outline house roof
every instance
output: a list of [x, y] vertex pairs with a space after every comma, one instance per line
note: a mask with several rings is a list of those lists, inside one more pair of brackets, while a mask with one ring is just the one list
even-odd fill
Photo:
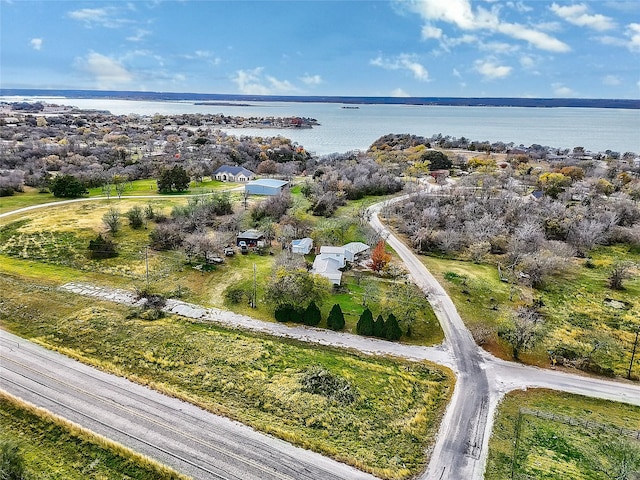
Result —
[[312, 246], [314, 241], [310, 238], [306, 237], [306, 238], [299, 239], [295, 239], [291, 241], [292, 246]]
[[320, 253], [323, 254], [344, 254], [344, 247], [328, 246], [321, 246], [320, 249]]
[[338, 261], [334, 259], [330, 258], [323, 258], [319, 256], [315, 258], [311, 272], [322, 276], [328, 279], [334, 283], [340, 284], [342, 275], [342, 273], [339, 269], [340, 265]]
[[353, 254], [356, 255], [365, 251], [369, 249], [371, 247], [370, 246], [362, 242], [351, 242], [347, 244], [342, 247], [346, 250], [347, 250]]
[[243, 173], [246, 177], [256, 175], [248, 169], [240, 166], [233, 166], [223, 165], [214, 172], [214, 176], [218, 174], [227, 173], [235, 176], [241, 173]]
[[257, 240], [263, 237], [264, 237], [264, 233], [254, 229], [251, 229], [246, 231], [239, 234], [238, 237], [240, 238], [253, 239]]
[[289, 183], [289, 182], [283, 180], [271, 179], [258, 179], [247, 183], [248, 186], [262, 186], [276, 188], [280, 188]]

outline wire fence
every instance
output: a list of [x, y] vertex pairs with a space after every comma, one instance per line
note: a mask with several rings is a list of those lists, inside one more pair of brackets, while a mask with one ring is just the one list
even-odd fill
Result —
[[538, 418], [542, 418], [573, 426], [578, 426], [593, 430], [598, 430], [607, 433], [629, 437], [640, 441], [640, 431], [615, 426], [608, 424], [604, 424], [590, 420], [585, 420], [555, 413], [531, 409], [522, 407], [520, 410], [520, 414], [534, 416]]

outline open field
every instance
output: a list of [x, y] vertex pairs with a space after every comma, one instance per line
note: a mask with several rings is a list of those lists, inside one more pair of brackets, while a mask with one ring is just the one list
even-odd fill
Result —
[[[92, 301], [89, 306], [86, 299], [26, 280], [19, 275], [5, 275], [0, 280], [3, 295], [0, 305], [3, 328], [106, 370], [122, 375], [197, 404], [211, 411], [235, 418], [260, 430], [351, 464], [385, 478], [404, 478], [421, 471], [428, 459], [424, 451], [432, 444], [453, 386], [453, 378], [445, 369], [422, 362], [409, 362], [351, 354], [339, 350], [306, 345], [298, 342], [229, 330], [174, 317], [163, 318], [155, 321], [141, 320], [139, 311], [106, 302]], [[310, 393], [302, 384], [317, 367], [327, 371], [350, 395]]]
[[[127, 219], [122, 219], [121, 231], [112, 237], [117, 246], [118, 256], [110, 259], [92, 260], [87, 255], [88, 242], [107, 230], [101, 218], [113, 206], [123, 213], [136, 205], [143, 206], [152, 205], [156, 213], [169, 214], [172, 207], [186, 203], [186, 198], [142, 199], [128, 198], [104, 200], [48, 208], [45, 216], [40, 212], [29, 212], [16, 221], [6, 219], [0, 223], [0, 254], [8, 259], [6, 268], [16, 272], [22, 269], [35, 279], [40, 271], [43, 278], [59, 277], [63, 281], [85, 278], [107, 285], [130, 289], [146, 286], [146, 268], [148, 260], [150, 288], [156, 292], [206, 306], [228, 309], [266, 321], [274, 321], [270, 304], [265, 302], [264, 290], [271, 273], [274, 256], [253, 253], [226, 258], [224, 264], [213, 267], [211, 271], [198, 271], [188, 264], [184, 254], [177, 251], [156, 251], [146, 248], [149, 243], [149, 233], [155, 227], [151, 221], [147, 228], [136, 230], [129, 228]], [[345, 313], [345, 331], [353, 331], [366, 302], [376, 316], [381, 313], [386, 316], [392, 308], [381, 299], [393, 297], [398, 284], [391, 279], [381, 279], [369, 274], [363, 274], [363, 285], [359, 284], [352, 270], [344, 274], [344, 288], [330, 296], [321, 307], [323, 315], [322, 327], [333, 304], [340, 303]], [[411, 336], [403, 339], [411, 343], [431, 345], [442, 342], [443, 333], [428, 303], [423, 301], [412, 315]], [[257, 308], [253, 309], [247, 303], [231, 304], [225, 303], [224, 291], [229, 287], [239, 287], [247, 291], [253, 291], [253, 272], [254, 264], [256, 269]], [[354, 224], [344, 231], [345, 241], [359, 239], [357, 228]], [[21, 268], [18, 259], [31, 261]], [[275, 245], [272, 250], [277, 251], [280, 247]], [[371, 288], [363, 286], [367, 281]], [[402, 292], [407, 289], [401, 285]]]
[[[566, 357], [566, 363], [590, 360], [592, 372], [625, 376], [629, 367], [634, 339], [633, 328], [640, 323], [640, 274], [625, 281], [625, 290], [612, 290], [606, 285], [610, 269], [616, 260], [625, 260], [640, 263], [640, 253], [624, 246], [598, 247], [590, 253], [590, 260], [576, 259], [568, 272], [547, 282], [544, 288], [537, 290], [500, 281], [496, 266], [434, 257], [422, 257], [423, 262], [438, 279], [451, 296], [463, 319], [473, 333], [487, 328], [490, 333], [483, 347], [502, 358], [512, 359], [511, 347], [496, 335], [510, 312], [519, 305], [537, 302], [546, 320], [544, 337], [532, 351], [520, 355], [524, 362], [548, 367], [552, 355]], [[632, 376], [640, 377], [640, 365], [636, 362], [632, 371]]]
[[[509, 478], [517, 480], [532, 479], [547, 480], [556, 479], [591, 480], [632, 479], [640, 477], [640, 439], [636, 439], [631, 431], [640, 431], [640, 407], [546, 390], [531, 390], [526, 392], [516, 391], [507, 395], [499, 407], [489, 445], [489, 454], [485, 480], [503, 480]], [[543, 414], [555, 414], [555, 419], [537, 417]], [[622, 475], [626, 467], [627, 475]]]
[[187, 479], [174, 471], [113, 442], [78, 427], [71, 423], [60, 419], [46, 412], [0, 392], [0, 416], [2, 427], [0, 431], [0, 441], [11, 441], [18, 445], [25, 469], [30, 478], [56, 478], [72, 480], [98, 479], [103, 480], [120, 480], [124, 478], [147, 479], [151, 480], [162, 479]]
[[[189, 191], [183, 193], [168, 195], [158, 194], [156, 181], [152, 179], [145, 180], [136, 180], [131, 182], [127, 182], [126, 187], [122, 195], [123, 197], [140, 196], [178, 197], [184, 195], [204, 194], [232, 189], [240, 185], [235, 183], [220, 182], [215, 180], [207, 180], [201, 183], [192, 182]], [[17, 192], [11, 196], [0, 197], [0, 214], [25, 207], [47, 203], [66, 200], [66, 199], [53, 196], [51, 193], [39, 193], [38, 189], [31, 187], [25, 187], [25, 192]], [[89, 189], [88, 197], [100, 197], [105, 196], [105, 192], [99, 187]], [[114, 199], [118, 198], [114, 187], [112, 187], [110, 195]]]

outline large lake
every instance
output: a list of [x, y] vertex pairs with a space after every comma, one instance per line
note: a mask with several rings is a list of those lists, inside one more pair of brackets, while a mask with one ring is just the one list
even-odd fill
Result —
[[[640, 110], [579, 108], [465, 107], [388, 105], [361, 105], [356, 109], [345, 109], [339, 104], [319, 103], [267, 102], [252, 102], [250, 106], [230, 105], [196, 105], [192, 102], [88, 99], [37, 97], [37, 100], [86, 108], [105, 110], [117, 115], [134, 113], [142, 115], [196, 113], [221, 113], [232, 116], [301, 116], [316, 118], [322, 125], [309, 129], [223, 129], [229, 133], [262, 136], [284, 135], [319, 155], [356, 149], [365, 150], [380, 136], [390, 133], [408, 133], [429, 137], [437, 133], [458, 137], [464, 136], [471, 140], [511, 143], [527, 146], [534, 144], [563, 148], [583, 147], [588, 150], [599, 151], [611, 150], [621, 152], [631, 151], [640, 153]], [[4, 101], [25, 100], [17, 97], [0, 97]], [[36, 97], [27, 97], [28, 101], [34, 101]]]

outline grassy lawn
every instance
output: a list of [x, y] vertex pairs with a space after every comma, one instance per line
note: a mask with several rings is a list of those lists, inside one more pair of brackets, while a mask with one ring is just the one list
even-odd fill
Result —
[[[189, 190], [183, 194], [202, 194], [231, 189], [240, 185], [236, 183], [223, 182], [210, 179], [207, 176], [203, 182], [198, 182], [192, 181], [189, 186]], [[124, 191], [123, 196], [128, 196], [155, 195], [162, 196], [157, 189], [157, 183], [155, 179], [144, 179], [142, 180], [137, 180], [127, 183]], [[89, 196], [92, 197], [106, 195], [101, 187], [89, 188]], [[117, 198], [115, 187], [111, 188], [111, 196]]]
[[[3, 328], [101, 368], [130, 378], [202, 406], [208, 410], [235, 418], [260, 430], [351, 464], [385, 478], [406, 478], [419, 472], [428, 460], [427, 449], [432, 444], [453, 385], [453, 377], [446, 369], [423, 362], [416, 363], [347, 353], [341, 350], [311, 346], [294, 341], [229, 330], [176, 317], [169, 317], [154, 321], [142, 320], [137, 312], [126, 307], [75, 296], [15, 275], [2, 275], [0, 284], [3, 294], [0, 304], [1, 323]], [[322, 368], [341, 381], [353, 395], [351, 401], [337, 400], [327, 394], [310, 393], [303, 388], [303, 380], [313, 366]]]
[[[167, 195], [158, 194], [156, 181], [152, 179], [145, 180], [136, 180], [127, 184], [123, 197], [138, 196], [157, 196], [161, 198], [184, 195], [204, 194], [232, 189], [239, 186], [240, 184], [216, 181], [216, 180], [206, 180], [202, 183], [196, 182], [191, 182], [190, 190], [181, 194]], [[52, 202], [66, 200], [63, 198], [54, 197], [52, 193], [39, 193], [37, 189], [30, 187], [25, 187], [25, 192], [18, 192], [11, 196], [0, 197], [0, 214], [21, 208], [36, 205]], [[100, 197], [105, 195], [101, 187], [89, 188], [88, 197]], [[118, 199], [115, 188], [112, 188], [111, 194], [111, 198]]]
[[[0, 223], [0, 254], [9, 261], [2, 267], [9, 272], [24, 270], [33, 278], [58, 278], [60, 283], [75, 280], [94, 281], [101, 284], [129, 289], [141, 287], [146, 284], [146, 265], [148, 260], [150, 285], [155, 292], [206, 306], [228, 309], [266, 321], [274, 321], [271, 306], [265, 301], [264, 291], [271, 273], [274, 257], [269, 255], [261, 256], [253, 252], [226, 258], [224, 264], [212, 267], [212, 271], [202, 272], [187, 264], [185, 254], [175, 251], [156, 251], [145, 248], [149, 243], [149, 232], [155, 227], [151, 221], [147, 229], [134, 230], [129, 227], [127, 219], [122, 219], [122, 229], [112, 237], [117, 246], [118, 256], [110, 259], [92, 260], [87, 256], [87, 246], [98, 234], [107, 230], [102, 221], [103, 215], [113, 206], [123, 213], [136, 205], [144, 206], [151, 204], [157, 213], [169, 214], [171, 207], [186, 202], [185, 198], [143, 199], [125, 197], [121, 200], [115, 199], [82, 203], [48, 208], [46, 216], [37, 211], [26, 214], [16, 221], [6, 219]], [[340, 303], [346, 315], [346, 331], [353, 331], [363, 308], [363, 286], [357, 284], [353, 272], [345, 272], [343, 291], [330, 296], [322, 307], [325, 321], [332, 304]], [[403, 326], [405, 332], [411, 320], [411, 336], [402, 339], [411, 343], [432, 345], [442, 342], [443, 333], [429, 305], [425, 305], [410, 315]], [[379, 299], [394, 296], [394, 291], [398, 286], [391, 280], [367, 276], [375, 286], [375, 298], [369, 298], [368, 302], [375, 315], [382, 313], [385, 317], [394, 309]], [[256, 269], [258, 308], [252, 309], [247, 303], [226, 304], [224, 294], [227, 287], [240, 287], [249, 292], [253, 291], [254, 265]], [[27, 261], [21, 268], [19, 259]], [[350, 230], [358, 230], [355, 225]]]
[[[507, 395], [499, 407], [489, 445], [489, 454], [485, 480], [523, 479], [558, 480], [570, 478], [574, 480], [608, 480], [616, 478], [633, 479], [640, 475], [640, 440], [615, 432], [616, 428], [639, 431], [640, 427], [640, 407], [630, 405], [546, 390], [513, 391]], [[552, 420], [521, 412], [522, 408], [568, 417], [573, 420], [573, 425], [566, 424], [568, 418]], [[620, 476], [621, 465], [625, 460], [635, 476]]]
[[76, 427], [51, 415], [0, 392], [0, 441], [13, 441], [17, 444], [23, 460], [24, 467], [30, 478], [55, 478], [73, 480], [94, 479], [98, 480], [145, 479], [187, 479], [170, 469], [103, 438]]
[[[548, 366], [550, 361], [549, 351], [582, 358], [589, 356], [598, 364], [598, 373], [625, 375], [629, 366], [634, 338], [629, 326], [640, 324], [640, 274], [625, 281], [625, 290], [612, 290], [606, 285], [610, 269], [615, 261], [624, 260], [640, 263], [640, 253], [626, 246], [598, 247], [591, 252], [589, 261], [577, 258], [568, 272], [547, 282], [544, 288], [537, 290], [500, 281], [496, 266], [434, 257], [422, 257], [423, 262], [449, 293], [463, 319], [472, 332], [483, 326], [490, 330], [491, 334], [484, 347], [501, 358], [512, 359], [511, 347], [500, 339], [496, 333], [511, 311], [519, 305], [537, 302], [546, 320], [546, 329], [544, 337], [532, 351], [523, 353], [520, 358], [527, 363]], [[636, 378], [640, 375], [640, 364], [636, 363], [632, 373]]]

